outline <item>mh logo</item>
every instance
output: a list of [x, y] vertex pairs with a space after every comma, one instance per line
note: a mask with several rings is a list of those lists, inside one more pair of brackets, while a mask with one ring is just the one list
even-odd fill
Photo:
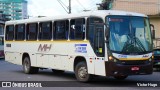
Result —
[[49, 44], [42, 44], [44, 45], [40, 44], [38, 50], [40, 52], [49, 52], [52, 46], [52, 44], [48, 45]]

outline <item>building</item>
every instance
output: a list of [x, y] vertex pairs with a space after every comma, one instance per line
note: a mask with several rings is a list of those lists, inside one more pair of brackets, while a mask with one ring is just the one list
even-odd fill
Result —
[[5, 15], [1, 13], [3, 12], [0, 12], [0, 59], [2, 55], [3, 58], [4, 56], [4, 52], [3, 54], [4, 50], [4, 29], [5, 19]]
[[156, 38], [154, 43], [156, 47], [157, 46], [160, 46], [160, 0], [106, 0], [104, 1], [109, 1], [112, 6], [112, 8], [110, 9], [115, 10], [121, 10], [135, 12], [142, 13], [148, 15], [150, 19], [150, 23], [154, 25], [155, 29], [155, 38]]
[[5, 19], [5, 15], [1, 13], [3, 12], [0, 12], [0, 13], [0, 35], [3, 35], [4, 33], [4, 27]]
[[5, 14], [7, 18], [10, 18], [8, 19], [13, 20], [26, 19], [28, 15], [27, 14], [27, 1], [25, 0], [0, 0], [0, 12], [4, 12], [2, 13]]

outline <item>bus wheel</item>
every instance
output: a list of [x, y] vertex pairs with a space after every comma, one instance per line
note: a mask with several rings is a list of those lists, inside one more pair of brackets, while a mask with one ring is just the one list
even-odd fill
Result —
[[40, 68], [34, 67], [32, 67], [30, 61], [29, 57], [25, 57], [23, 61], [23, 69], [24, 73], [29, 74], [38, 73], [39, 69]]
[[55, 73], [59, 74], [60, 73], [64, 73], [64, 71], [62, 70], [58, 70], [52, 69], [52, 72]]
[[80, 62], [76, 65], [75, 70], [75, 75], [78, 81], [83, 82], [87, 82], [91, 80], [91, 76], [92, 75], [88, 74], [88, 71], [87, 66], [85, 62]]
[[128, 76], [126, 75], [117, 75], [119, 76], [114, 76], [115, 79], [122, 80], [126, 79]]

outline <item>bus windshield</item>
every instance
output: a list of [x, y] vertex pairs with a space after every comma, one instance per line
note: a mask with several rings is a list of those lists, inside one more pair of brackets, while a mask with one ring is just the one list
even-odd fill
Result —
[[137, 53], [138, 54], [146, 52], [148, 52], [152, 51], [152, 44], [151, 33], [149, 25], [149, 22], [147, 18], [146, 17], [128, 16], [108, 16], [107, 19], [109, 26], [110, 33], [109, 42], [109, 46], [110, 50], [114, 52], [114, 51], [117, 52], [125, 54]]

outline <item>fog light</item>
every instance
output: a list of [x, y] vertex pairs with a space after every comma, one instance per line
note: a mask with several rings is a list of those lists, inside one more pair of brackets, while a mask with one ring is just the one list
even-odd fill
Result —
[[116, 58], [115, 60], [114, 58], [114, 62], [117, 62]]
[[150, 63], [152, 60], [152, 58], [149, 58]]

